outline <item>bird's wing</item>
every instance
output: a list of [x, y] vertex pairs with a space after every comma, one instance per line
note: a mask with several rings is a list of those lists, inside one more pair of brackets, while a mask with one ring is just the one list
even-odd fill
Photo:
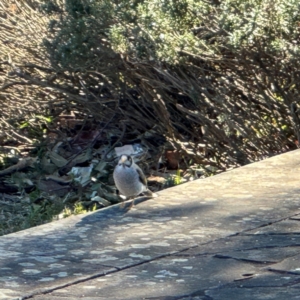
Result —
[[136, 165], [135, 168], [136, 166], [136, 171], [137, 171], [139, 176], [139, 180], [146, 186], [147, 186], [147, 180], [142, 170]]

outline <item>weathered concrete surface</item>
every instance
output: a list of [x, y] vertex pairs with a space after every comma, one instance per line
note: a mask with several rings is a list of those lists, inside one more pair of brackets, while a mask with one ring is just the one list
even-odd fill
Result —
[[204, 300], [229, 299], [300, 299], [300, 150], [295, 151], [209, 178], [192, 182], [162, 191], [156, 199], [136, 201], [137, 205], [128, 211], [129, 203], [123, 208], [119, 205], [85, 215], [76, 216], [6, 236], [0, 237], [0, 299], [48, 299], [52, 300], [75, 299], [166, 299], [200, 299]]

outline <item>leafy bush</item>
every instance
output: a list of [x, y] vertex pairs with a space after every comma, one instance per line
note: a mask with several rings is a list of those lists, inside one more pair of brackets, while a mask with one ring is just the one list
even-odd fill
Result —
[[[254, 0], [240, 1], [228, 0], [200, 1], [190, 0], [178, 1], [164, 0], [145, 1], [71, 0], [61, 1], [44, 1], [43, 5], [36, 5], [35, 11], [48, 18], [47, 30], [43, 29], [43, 41], [40, 47], [44, 63], [30, 68], [24, 63], [19, 64], [20, 71], [15, 74], [22, 80], [50, 93], [62, 101], [64, 108], [70, 107], [94, 116], [98, 120], [105, 122], [113, 118], [112, 126], [121, 130], [120, 120], [127, 126], [123, 140], [128, 143], [134, 138], [146, 139], [149, 132], [163, 135], [172, 147], [180, 150], [184, 157], [204, 166], [211, 166], [224, 170], [231, 166], [242, 165], [258, 159], [295, 148], [294, 128], [298, 128], [291, 118], [289, 109], [292, 103], [296, 103], [299, 97], [299, 1], [264, 1]], [[60, 111], [62, 105], [57, 106], [51, 99], [52, 112]], [[29, 53], [28, 61], [36, 59]]]

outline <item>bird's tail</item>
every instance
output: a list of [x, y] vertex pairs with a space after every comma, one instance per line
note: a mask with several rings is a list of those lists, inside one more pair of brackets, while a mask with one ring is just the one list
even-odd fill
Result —
[[143, 192], [146, 196], [154, 198], [158, 197], [159, 196], [155, 193], [154, 193], [148, 189], [147, 190]]

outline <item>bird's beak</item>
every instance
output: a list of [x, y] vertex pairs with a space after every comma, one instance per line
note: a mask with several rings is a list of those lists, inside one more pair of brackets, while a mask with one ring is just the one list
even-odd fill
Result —
[[127, 157], [125, 156], [123, 156], [121, 157], [119, 162], [122, 164], [124, 164], [127, 159]]

